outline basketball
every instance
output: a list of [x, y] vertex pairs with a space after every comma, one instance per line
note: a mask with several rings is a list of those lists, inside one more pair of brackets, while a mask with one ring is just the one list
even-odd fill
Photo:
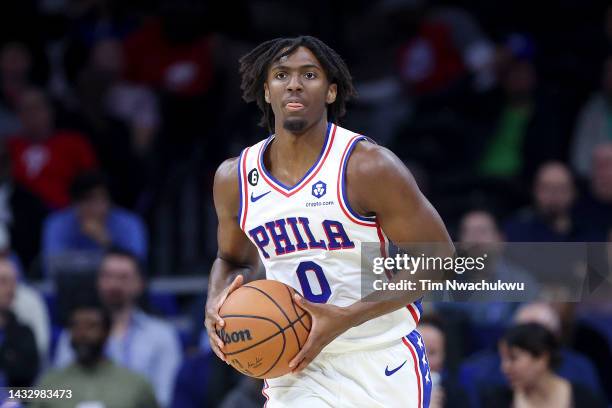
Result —
[[290, 371], [289, 363], [304, 345], [311, 327], [311, 318], [308, 312], [298, 306], [292, 298], [296, 290], [276, 280], [257, 280], [243, 285], [230, 294], [219, 310], [219, 314], [225, 322], [225, 327], [217, 332], [225, 345], [223, 350], [229, 363], [240, 372], [251, 377], [266, 379], [282, 376]]

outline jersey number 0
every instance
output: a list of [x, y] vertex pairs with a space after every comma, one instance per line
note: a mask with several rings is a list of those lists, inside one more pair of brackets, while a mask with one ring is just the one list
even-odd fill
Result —
[[[304, 297], [308, 300], [315, 303], [326, 303], [331, 295], [331, 289], [328, 281], [324, 274], [323, 269], [317, 263], [310, 261], [303, 261], [298, 266], [296, 271], [302, 290]], [[314, 279], [316, 279], [320, 289], [313, 291], [313, 285], [311, 285], [311, 280], [314, 284]]]

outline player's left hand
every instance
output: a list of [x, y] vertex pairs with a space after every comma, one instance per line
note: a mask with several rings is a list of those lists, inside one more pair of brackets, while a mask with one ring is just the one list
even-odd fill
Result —
[[298, 294], [294, 294], [294, 300], [298, 305], [310, 313], [312, 320], [312, 324], [310, 332], [305, 344], [297, 355], [290, 362], [288, 367], [292, 368], [292, 373], [296, 373], [302, 370], [320, 353], [323, 348], [341, 334], [351, 327], [345, 308], [328, 304], [314, 303], [307, 300]]

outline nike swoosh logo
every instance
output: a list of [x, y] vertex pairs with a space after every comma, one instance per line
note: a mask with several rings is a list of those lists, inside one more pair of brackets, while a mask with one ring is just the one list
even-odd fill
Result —
[[271, 190], [267, 192], [255, 197], [254, 197], [252, 192], [251, 194], [251, 202], [255, 202], [265, 196], [271, 192]]
[[401, 365], [396, 368], [392, 370], [389, 370], [388, 367], [388, 365], [385, 370], [385, 374], [386, 376], [390, 376], [396, 372], [404, 366], [407, 361], [406, 359]]

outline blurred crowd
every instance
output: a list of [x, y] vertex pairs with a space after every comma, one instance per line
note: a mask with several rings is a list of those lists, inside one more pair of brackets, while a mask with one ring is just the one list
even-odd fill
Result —
[[[391, 148], [411, 169], [421, 188], [440, 213], [456, 242], [612, 242], [612, 8], [605, 1], [493, 2], [436, 0], [314, 1], [302, 4], [270, 0], [215, 2], [203, 0], [22, 0], [2, 3], [0, 12], [0, 385], [60, 387], [69, 383], [84, 398], [104, 400], [108, 406], [154, 407], [262, 406], [261, 383], [239, 376], [211, 354], [203, 328], [204, 284], [199, 295], [183, 298], [149, 291], [150, 279], [206, 276], [216, 253], [216, 223], [211, 196], [214, 171], [221, 161], [266, 136], [268, 130], [257, 127], [259, 111], [241, 100], [238, 58], [262, 41], [279, 36], [316, 35], [346, 59], [359, 94], [340, 124]], [[478, 305], [442, 303], [428, 305], [420, 328], [427, 345], [435, 388], [431, 406], [507, 406], [513, 398], [528, 398], [524, 390], [558, 386], [584, 398], [578, 406], [612, 405], [612, 306], [589, 308], [577, 303], [505, 303]]]

